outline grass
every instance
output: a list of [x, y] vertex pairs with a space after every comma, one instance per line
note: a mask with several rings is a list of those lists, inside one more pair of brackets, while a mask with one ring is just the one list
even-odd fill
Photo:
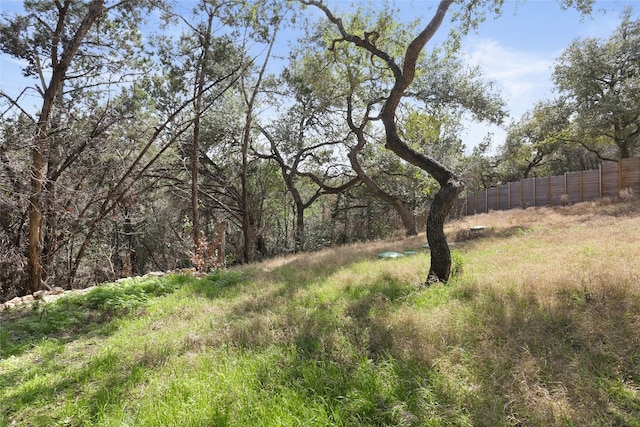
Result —
[[[640, 229], [640, 202], [584, 204], [560, 209], [533, 209], [478, 215], [448, 224], [448, 236], [459, 241], [454, 251], [459, 273], [448, 285], [421, 286], [429, 267], [427, 252], [390, 261], [376, 259], [377, 252], [420, 248], [425, 237], [363, 244], [283, 258], [207, 276], [199, 281], [183, 275], [101, 286], [88, 293], [47, 304], [2, 313], [0, 319], [0, 426], [379, 426], [640, 425], [640, 268], [637, 236]], [[468, 234], [469, 226], [481, 224], [487, 228], [477, 236]]]

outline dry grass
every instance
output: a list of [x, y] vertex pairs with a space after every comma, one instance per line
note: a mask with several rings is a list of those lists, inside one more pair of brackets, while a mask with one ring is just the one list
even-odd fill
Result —
[[277, 257], [260, 263], [245, 267], [247, 269], [258, 269], [265, 272], [270, 272], [277, 268], [286, 267], [308, 270], [312, 270], [329, 266], [341, 266], [366, 259], [370, 258], [381, 252], [390, 250], [397, 251], [416, 250], [421, 249], [426, 242], [426, 238], [423, 232], [417, 236], [404, 239], [394, 239], [382, 240], [371, 242], [357, 243], [341, 246], [333, 247], [314, 252], [297, 254]]
[[[383, 250], [409, 250], [423, 247], [425, 234], [409, 239], [359, 244], [269, 261], [249, 268], [267, 283], [277, 280], [315, 284], [279, 300], [279, 306], [288, 304], [291, 297], [313, 299], [311, 314], [303, 311], [278, 322], [259, 313], [246, 330], [259, 331], [251, 342], [258, 343], [290, 340], [282, 331], [289, 331], [291, 335], [318, 338], [322, 348], [338, 363], [349, 363], [349, 358], [340, 357], [346, 340], [366, 349], [372, 359], [389, 357], [405, 366], [426, 367], [434, 375], [419, 381], [420, 408], [413, 410], [438, 424], [501, 425], [638, 425], [640, 414], [640, 222], [640, 200], [617, 203], [606, 200], [560, 208], [535, 208], [477, 215], [448, 223], [446, 230], [454, 249], [464, 257], [464, 274], [449, 285], [436, 285], [424, 291], [419, 290], [427, 269], [428, 254], [387, 262], [370, 262]], [[358, 288], [364, 295], [350, 302], [343, 298]], [[336, 333], [332, 328], [337, 324], [360, 337]], [[390, 296], [396, 284], [401, 294], [399, 306]], [[479, 232], [469, 232], [476, 224], [487, 227]]]
[[[120, 320], [114, 319], [114, 326], [89, 328], [93, 335], [78, 330], [69, 342], [23, 334], [29, 345], [14, 346], [16, 356], [0, 360], [0, 425], [52, 425], [69, 419], [68, 425], [369, 425], [564, 426], [569, 425], [640, 426], [640, 202], [633, 200], [624, 203], [600, 202], [553, 209], [529, 209], [479, 215], [448, 223], [446, 231], [464, 265], [463, 273], [446, 285], [423, 286], [429, 260], [428, 252], [389, 261], [376, 259], [379, 251], [420, 249], [426, 240], [424, 234], [411, 239], [381, 241], [280, 258], [186, 282], [179, 290]], [[17, 326], [30, 331], [38, 319], [58, 322], [81, 309], [72, 307], [62, 313], [44, 312], [3, 332], [0, 324], [0, 343], [14, 344]], [[487, 228], [473, 235], [468, 230], [477, 224]]]

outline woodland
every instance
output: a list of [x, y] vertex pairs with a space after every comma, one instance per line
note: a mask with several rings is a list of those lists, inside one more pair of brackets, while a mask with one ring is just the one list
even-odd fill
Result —
[[[451, 256], [443, 228], [452, 204], [465, 188], [480, 189], [518, 179], [591, 169], [603, 161], [640, 156], [640, 19], [628, 8], [610, 38], [575, 40], [557, 59], [553, 74], [557, 97], [538, 103], [521, 119], [508, 125], [507, 139], [494, 147], [489, 140], [468, 152], [459, 134], [469, 120], [503, 124], [506, 105], [495, 85], [460, 57], [462, 37], [484, 20], [500, 14], [502, 0], [434, 1], [414, 23], [398, 22], [395, 6], [364, 3], [345, 11], [326, 1], [204, 0], [187, 3], [156, 0], [24, 0], [24, 12], [0, 16], [0, 51], [24, 64], [23, 73], [30, 83], [15, 94], [0, 92], [0, 302], [51, 287], [77, 288], [151, 271], [190, 268], [206, 271], [225, 265], [246, 264], [279, 255], [401, 235], [414, 236], [426, 228], [431, 252], [428, 282], [446, 282], [451, 272]], [[597, 13], [589, 0], [561, 0], [558, 7], [576, 7], [585, 15]], [[441, 42], [428, 44], [439, 33]]]

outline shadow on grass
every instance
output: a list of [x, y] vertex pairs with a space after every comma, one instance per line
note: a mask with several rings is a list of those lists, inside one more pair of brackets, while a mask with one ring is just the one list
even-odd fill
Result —
[[568, 291], [559, 295], [557, 302], [552, 305], [540, 302], [533, 291], [526, 295], [474, 289], [467, 284], [465, 290], [451, 293], [468, 308], [465, 315], [452, 317], [436, 331], [427, 330], [432, 324], [424, 321], [418, 315], [408, 314], [402, 317], [402, 322], [387, 324], [391, 337], [387, 350], [395, 362], [402, 365], [414, 362], [423, 367], [432, 366], [430, 381], [422, 386], [434, 395], [443, 412], [468, 413], [475, 425], [637, 425], [640, 418], [640, 364], [637, 356], [640, 352], [640, 319], [635, 315], [640, 309], [640, 302], [629, 293], [615, 288], [597, 296], [583, 291]]
[[[640, 300], [630, 286], [603, 285], [598, 291], [557, 286], [554, 294], [543, 298], [534, 290], [500, 291], [461, 280], [448, 285], [419, 288], [383, 270], [362, 282], [355, 281], [338, 289], [315, 287], [343, 267], [344, 263], [308, 271], [287, 264], [267, 272], [252, 270], [216, 272], [199, 281], [189, 281], [183, 291], [214, 300], [221, 299], [227, 306], [219, 312], [221, 318], [208, 329], [195, 329], [188, 339], [199, 344], [191, 349], [195, 353], [222, 346], [247, 358], [278, 348], [294, 354], [286, 363], [265, 366], [259, 380], [261, 389], [250, 393], [295, 393], [303, 398], [299, 404], [323, 404], [330, 425], [637, 425], [640, 418]], [[10, 407], [52, 405], [59, 393], [75, 396], [73, 421], [98, 422], [103, 413], [131, 410], [121, 406], [121, 400], [136, 396], [147, 373], [182, 351], [178, 342], [175, 347], [153, 347], [136, 356], [108, 349], [96, 349], [96, 356], [68, 367], [56, 357], [63, 351], [65, 333], [73, 337], [79, 334], [67, 325], [59, 331], [59, 341], [52, 340], [34, 354], [34, 367], [4, 368], [0, 389], [8, 389], [42, 369], [43, 379], [7, 394], [0, 404], [0, 424]], [[96, 310], [114, 299], [94, 297], [84, 301]], [[36, 413], [30, 423], [44, 426], [46, 414]], [[248, 410], [230, 404], [221, 411]], [[284, 396], [270, 395], [263, 398], [278, 402]]]
[[231, 298], [238, 296], [242, 291], [242, 285], [248, 282], [247, 275], [241, 271], [231, 270], [217, 270], [198, 280], [192, 281], [187, 288], [188, 292], [210, 299]]
[[[13, 313], [0, 324], [0, 341], [2, 353], [0, 372], [0, 425], [10, 418], [13, 424], [51, 425], [52, 418], [64, 411], [57, 407], [51, 413], [42, 410], [60, 401], [73, 402], [68, 408], [74, 413], [69, 417], [85, 422], [94, 421], [111, 405], [118, 406], [125, 395], [139, 383], [150, 370], [164, 364], [176, 349], [162, 344], [144, 346], [144, 350], [132, 355], [116, 346], [100, 348], [105, 338], [116, 332], [123, 323], [116, 320], [139, 312], [153, 298], [169, 294], [194, 281], [192, 277], [178, 275], [151, 279], [142, 282], [130, 281], [100, 286], [82, 295], [71, 295], [49, 304], [40, 305]], [[28, 418], [17, 420], [15, 413], [23, 414], [28, 407]], [[83, 343], [76, 347], [70, 344], [81, 338]]]
[[[154, 368], [163, 362], [162, 352], [158, 351], [158, 355], [149, 355], [132, 359], [114, 349], [95, 350], [100, 352], [83, 363], [65, 364], [52, 358], [37, 360], [35, 366], [12, 370], [8, 370], [0, 383], [0, 390], [7, 389], [0, 404], [0, 421], [2, 416], [11, 417], [12, 425], [51, 425], [55, 421], [67, 425], [87, 425], [94, 424], [114, 407], [120, 407], [122, 400], [138, 384], [144, 381], [149, 369], [150, 363]], [[73, 405], [65, 420], [56, 418], [56, 414], [65, 413], [57, 408], [53, 411], [42, 410], [57, 401], [72, 401]], [[14, 410], [26, 407], [32, 408], [26, 416], [22, 410], [22, 418], [16, 418]], [[21, 384], [26, 376], [33, 376], [37, 371], [39, 378], [32, 378], [25, 384]], [[55, 356], [55, 351], [52, 355], [46, 353], [41, 356]], [[14, 390], [8, 389], [12, 385]]]
[[[639, 425], [640, 413], [640, 301], [629, 288], [607, 285], [599, 292], [558, 287], [552, 304], [532, 291], [503, 293], [462, 282], [451, 284], [441, 305], [421, 308], [411, 304], [433, 288], [418, 289], [383, 273], [369, 283], [348, 287], [336, 299], [311, 305], [301, 300], [272, 300], [271, 305], [242, 312], [252, 321], [233, 324], [230, 344], [254, 351], [276, 345], [294, 349], [297, 356], [292, 363], [284, 367], [284, 385], [295, 389], [310, 401], [326, 403], [328, 414], [334, 414], [341, 425], [595, 425]], [[281, 313], [276, 320], [271, 310]]]

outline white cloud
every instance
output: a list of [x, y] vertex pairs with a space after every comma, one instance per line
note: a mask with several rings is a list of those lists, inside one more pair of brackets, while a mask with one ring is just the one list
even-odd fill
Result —
[[554, 61], [557, 56], [557, 52], [546, 55], [514, 49], [502, 45], [496, 40], [479, 40], [470, 43], [466, 53], [467, 60], [472, 65], [481, 67], [486, 77], [497, 82], [501, 88], [508, 104], [511, 117], [517, 118], [530, 109], [539, 101], [550, 94], [553, 86], [550, 80]]
[[[467, 44], [465, 55], [466, 59], [470, 65], [479, 66], [487, 79], [495, 81], [500, 89], [507, 104], [509, 116], [504, 122], [507, 126], [512, 119], [517, 120], [526, 112], [532, 109], [537, 102], [552, 96], [553, 85], [551, 81], [551, 77], [554, 61], [561, 52], [540, 53], [508, 47], [495, 40], [489, 39], [476, 39]], [[469, 150], [480, 142], [489, 132], [493, 134], [493, 142], [494, 148], [502, 143], [507, 135], [503, 127], [476, 122], [467, 124], [467, 132], [463, 137]]]

